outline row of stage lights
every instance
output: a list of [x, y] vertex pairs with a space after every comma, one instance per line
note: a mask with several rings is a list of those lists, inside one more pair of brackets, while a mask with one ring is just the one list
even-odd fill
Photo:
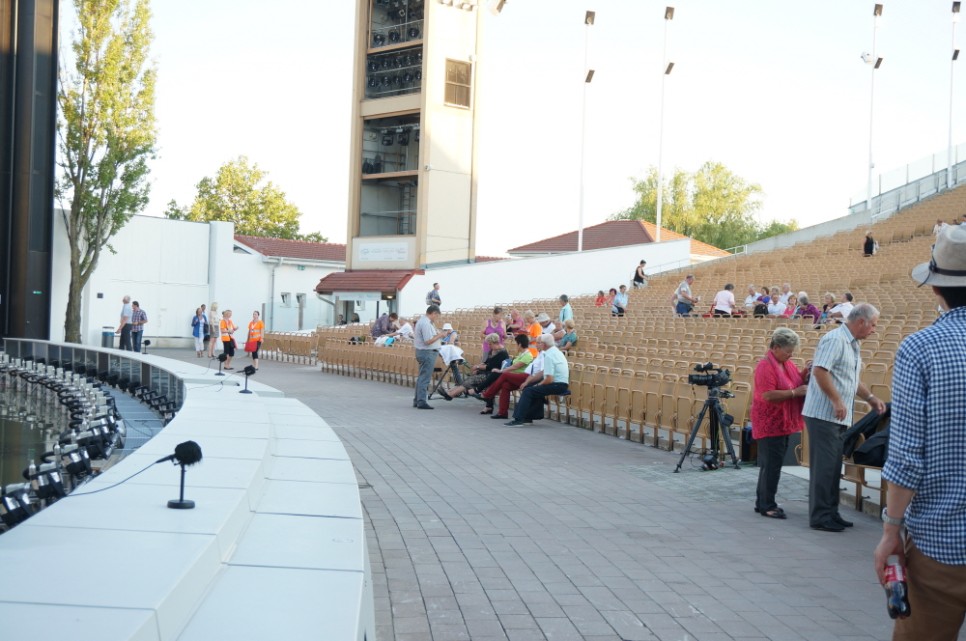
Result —
[[123, 449], [127, 433], [126, 426], [116, 407], [116, 402], [109, 388], [128, 393], [153, 409], [166, 424], [176, 415], [176, 404], [163, 395], [142, 385], [139, 380], [106, 371], [97, 372], [80, 363], [24, 359], [12, 360], [4, 353], [0, 358], [0, 376], [4, 376], [7, 388], [41, 396], [52, 402], [56, 400], [64, 411], [69, 414], [68, 429], [56, 435], [53, 447], [41, 455], [39, 466], [32, 460], [23, 473], [26, 482], [9, 484], [0, 491], [0, 519], [7, 530], [22, 522], [41, 509], [62, 498], [95, 476], [92, 460], [109, 460], [118, 449]]

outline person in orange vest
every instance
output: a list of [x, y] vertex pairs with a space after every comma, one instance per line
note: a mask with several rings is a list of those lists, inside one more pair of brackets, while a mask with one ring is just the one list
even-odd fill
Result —
[[249, 351], [250, 343], [255, 342], [254, 348], [251, 352], [251, 356], [256, 372], [258, 369], [258, 357], [264, 330], [264, 323], [260, 319], [260, 313], [254, 310], [252, 320], [248, 325], [248, 336], [246, 344], [246, 351]]
[[231, 319], [232, 314], [231, 310], [225, 310], [222, 315], [222, 318], [219, 325], [220, 334], [224, 353], [227, 357], [224, 368], [226, 370], [232, 370], [231, 362], [235, 352], [235, 343], [233, 337], [233, 333], [237, 330], [237, 326]]

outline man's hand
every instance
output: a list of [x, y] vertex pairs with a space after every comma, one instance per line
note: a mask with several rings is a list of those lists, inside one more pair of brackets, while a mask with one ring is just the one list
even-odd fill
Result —
[[883, 535], [874, 551], [874, 566], [876, 574], [880, 584], [884, 585], [885, 581], [885, 568], [887, 560], [890, 555], [897, 555], [901, 564], [905, 567], [905, 559], [902, 541], [900, 535], [900, 527], [886, 524], [883, 527]]
[[845, 404], [840, 400], [833, 402], [834, 414], [836, 418], [841, 420], [846, 418], [847, 414], [847, 410]]
[[871, 407], [881, 416], [886, 412], [886, 405], [882, 400], [877, 397], [873, 396], [868, 402]]

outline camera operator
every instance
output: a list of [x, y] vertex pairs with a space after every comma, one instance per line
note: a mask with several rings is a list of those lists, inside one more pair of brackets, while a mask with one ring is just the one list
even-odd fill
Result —
[[791, 359], [800, 341], [799, 336], [789, 328], [781, 327], [774, 331], [765, 357], [756, 366], [754, 378], [754, 394], [751, 408], [752, 436], [757, 441], [759, 474], [755, 511], [764, 517], [786, 519], [785, 511], [774, 502], [782, 467], [788, 445], [789, 435], [802, 431], [803, 423], [801, 412], [804, 402], [811, 363], [807, 362], [801, 370], [797, 369]]

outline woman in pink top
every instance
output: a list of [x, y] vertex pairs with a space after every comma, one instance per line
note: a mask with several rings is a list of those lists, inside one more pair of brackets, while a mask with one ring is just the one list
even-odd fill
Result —
[[486, 339], [489, 334], [497, 334], [500, 338], [500, 345], [506, 340], [507, 330], [504, 322], [502, 308], [498, 306], [493, 308], [492, 317], [486, 321], [485, 325], [481, 333], [481, 337], [483, 340], [483, 360], [487, 360], [490, 350], [490, 344]]
[[799, 345], [799, 336], [789, 328], [779, 327], [773, 333], [768, 351], [763, 359], [756, 366], [754, 377], [754, 391], [751, 409], [752, 435], [757, 442], [759, 474], [755, 511], [766, 517], [781, 519], [786, 518], [785, 512], [774, 502], [783, 462], [788, 446], [789, 435], [803, 430], [802, 410], [811, 366], [810, 360], [800, 371], [790, 359]]

